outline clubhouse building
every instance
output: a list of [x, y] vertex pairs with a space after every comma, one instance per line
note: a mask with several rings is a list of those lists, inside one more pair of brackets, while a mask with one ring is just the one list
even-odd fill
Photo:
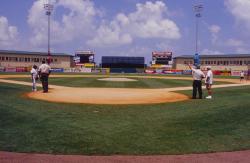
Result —
[[[46, 61], [48, 57], [48, 53], [38, 52], [16, 51], [0, 50], [0, 67], [9, 68], [29, 68], [35, 65], [39, 66], [44, 59]], [[73, 60], [73, 56], [68, 54], [62, 53], [52, 53], [51, 56], [51, 61], [50, 66], [53, 68], [69, 68], [73, 66], [74, 64]]]
[[[201, 68], [203, 68], [207, 66], [211, 66], [213, 70], [230, 71], [242, 71], [242, 70], [246, 71], [246, 70], [250, 69], [250, 54], [236, 54], [234, 55], [200, 55], [200, 58]], [[176, 57], [173, 60], [173, 69], [182, 70], [187, 70], [189, 69], [187, 65], [189, 64], [193, 64], [193, 56], [189, 55], [184, 55]]]

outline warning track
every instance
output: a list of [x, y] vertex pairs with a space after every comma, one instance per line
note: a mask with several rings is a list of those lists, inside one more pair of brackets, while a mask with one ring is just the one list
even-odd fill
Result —
[[36, 162], [43, 163], [70, 163], [68, 162], [75, 163], [131, 163], [250, 163], [250, 150], [245, 151], [227, 152], [214, 153], [202, 154], [177, 155], [169, 155], [147, 156], [91, 156], [69, 155], [60, 155], [38, 154], [15, 153], [5, 152], [0, 152], [0, 162], [3, 163], [32, 163]]

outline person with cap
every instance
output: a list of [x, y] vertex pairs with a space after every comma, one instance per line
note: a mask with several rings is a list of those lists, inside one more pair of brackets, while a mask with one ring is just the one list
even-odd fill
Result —
[[51, 69], [49, 65], [46, 64], [44, 60], [43, 59], [42, 64], [39, 68], [38, 70], [40, 79], [42, 83], [43, 89], [43, 93], [47, 93], [48, 91], [48, 79], [50, 72], [51, 74]]
[[212, 90], [213, 78], [213, 73], [211, 69], [211, 66], [207, 66], [207, 72], [206, 76], [205, 81], [206, 88], [208, 92], [208, 97], [207, 95], [206, 99], [212, 99], [212, 92], [211, 88]]
[[198, 89], [199, 99], [202, 99], [202, 80], [205, 76], [205, 74], [200, 70], [200, 66], [198, 65], [194, 67], [196, 68], [192, 67], [190, 64], [188, 65], [191, 70], [192, 70], [193, 82], [193, 89], [192, 98], [195, 99], [196, 99], [197, 91]]

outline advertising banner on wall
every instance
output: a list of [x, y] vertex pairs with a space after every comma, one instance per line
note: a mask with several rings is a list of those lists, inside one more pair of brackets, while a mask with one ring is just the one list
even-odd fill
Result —
[[81, 66], [87, 68], [94, 68], [95, 66], [95, 64], [93, 63], [76, 63], [76, 66]]
[[184, 73], [180, 70], [162, 70], [162, 73], [165, 74], [178, 74], [179, 75]]
[[240, 76], [241, 71], [231, 71], [231, 76]]
[[64, 72], [64, 69], [62, 68], [53, 68], [52, 67], [51, 72]]
[[192, 74], [192, 70], [183, 70], [183, 72], [181, 72], [185, 75], [191, 75]]
[[70, 73], [79, 72], [81, 71], [77, 68], [65, 68], [64, 71], [66, 73]]
[[151, 69], [147, 69], [146, 68], [145, 73], [149, 74], [153, 74], [157, 71]]
[[17, 67], [16, 70], [16, 72], [27, 72], [27, 68], [25, 67]]
[[221, 71], [215, 70], [213, 72], [214, 75], [221, 75]]
[[4, 67], [0, 67], [0, 72], [4, 72], [5, 70], [5, 68]]
[[5, 70], [5, 72], [16, 72], [16, 68], [14, 67], [6, 67]]
[[163, 73], [163, 70], [161, 69], [155, 69], [155, 71], [158, 75], [159, 74]]
[[221, 75], [224, 76], [230, 76], [231, 75], [231, 71], [221, 71]]
[[80, 68], [80, 72], [87, 73], [91, 73], [92, 71], [92, 69], [90, 68]]

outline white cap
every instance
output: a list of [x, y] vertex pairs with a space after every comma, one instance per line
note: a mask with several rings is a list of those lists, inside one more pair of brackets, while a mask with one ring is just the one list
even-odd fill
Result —
[[211, 69], [211, 66], [206, 66], [207, 69]]

